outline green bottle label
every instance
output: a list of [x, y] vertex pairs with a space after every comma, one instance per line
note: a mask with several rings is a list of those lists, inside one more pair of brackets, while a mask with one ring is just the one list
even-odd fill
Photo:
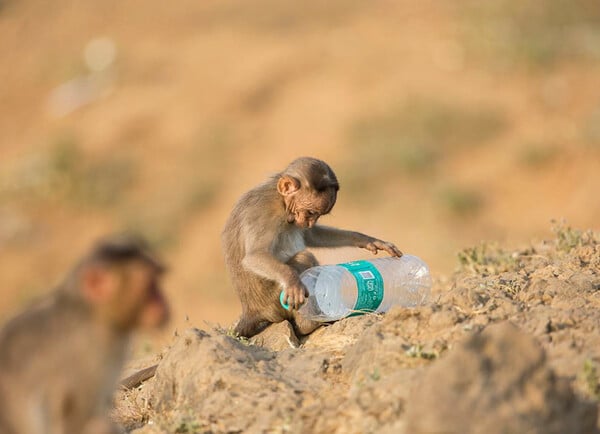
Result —
[[353, 274], [357, 283], [358, 290], [356, 303], [354, 307], [354, 312], [351, 316], [359, 315], [364, 313], [376, 311], [383, 299], [384, 295], [384, 285], [382, 277], [380, 273], [374, 265], [368, 261], [363, 260], [340, 264], [338, 265], [345, 268]]

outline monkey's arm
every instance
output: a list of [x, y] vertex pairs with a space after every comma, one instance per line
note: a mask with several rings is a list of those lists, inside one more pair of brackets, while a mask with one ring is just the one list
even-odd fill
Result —
[[325, 226], [317, 225], [306, 231], [304, 236], [307, 247], [357, 247], [366, 249], [375, 254], [380, 250], [386, 251], [392, 256], [402, 256], [402, 252], [392, 243], [384, 241], [358, 232], [343, 230]]
[[300, 307], [308, 295], [308, 291], [293, 268], [288, 265], [281, 262], [268, 251], [254, 251], [247, 254], [242, 261], [242, 264], [245, 269], [258, 275], [266, 279], [279, 283], [284, 292], [283, 302], [289, 305], [291, 309], [296, 309]]
[[291, 267], [281, 262], [268, 251], [254, 251], [249, 253], [242, 259], [242, 264], [245, 269], [266, 279], [277, 282], [284, 288], [297, 280], [297, 275]]
[[284, 292], [284, 302], [294, 309], [300, 306], [308, 295], [308, 291], [300, 280], [297, 272], [291, 267], [278, 258], [273, 250], [273, 241], [277, 235], [274, 231], [264, 230], [262, 231], [249, 231], [243, 234], [244, 240], [245, 254], [241, 262], [242, 266], [248, 271], [268, 280], [276, 282], [280, 285]]

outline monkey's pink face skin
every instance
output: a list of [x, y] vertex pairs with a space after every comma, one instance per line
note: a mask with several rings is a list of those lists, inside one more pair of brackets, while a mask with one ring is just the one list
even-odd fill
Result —
[[106, 323], [113, 325], [125, 330], [130, 330], [136, 328], [153, 328], [162, 326], [167, 322], [169, 315], [169, 310], [160, 285], [161, 272], [156, 270], [156, 268], [141, 261], [134, 261], [128, 264], [118, 267], [96, 266], [84, 271], [82, 286], [86, 297]]
[[160, 282], [160, 275], [150, 268], [138, 267], [132, 271], [129, 283], [132, 296], [137, 299], [137, 315], [135, 315], [135, 326], [142, 328], [158, 328], [166, 324], [169, 318], [169, 309], [163, 294]]

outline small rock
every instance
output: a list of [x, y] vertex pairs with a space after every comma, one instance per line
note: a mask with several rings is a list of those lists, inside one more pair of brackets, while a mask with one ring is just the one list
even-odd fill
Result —
[[283, 321], [281, 322], [272, 324], [260, 333], [250, 339], [250, 343], [263, 347], [272, 351], [280, 351], [292, 348], [297, 348], [299, 345], [299, 341], [294, 332], [292, 325], [287, 321]]

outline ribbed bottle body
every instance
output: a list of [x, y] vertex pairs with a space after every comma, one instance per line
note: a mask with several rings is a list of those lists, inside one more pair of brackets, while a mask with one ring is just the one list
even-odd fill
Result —
[[416, 256], [405, 255], [400, 258], [389, 257], [372, 259], [367, 261], [355, 261], [343, 264], [318, 266], [306, 270], [301, 276], [302, 281], [309, 291], [310, 295], [307, 301], [300, 309], [300, 313], [307, 318], [319, 321], [334, 321], [350, 315], [371, 312], [385, 312], [394, 305], [412, 307], [424, 304], [428, 298], [431, 286], [431, 279], [429, 269], [425, 263]]

